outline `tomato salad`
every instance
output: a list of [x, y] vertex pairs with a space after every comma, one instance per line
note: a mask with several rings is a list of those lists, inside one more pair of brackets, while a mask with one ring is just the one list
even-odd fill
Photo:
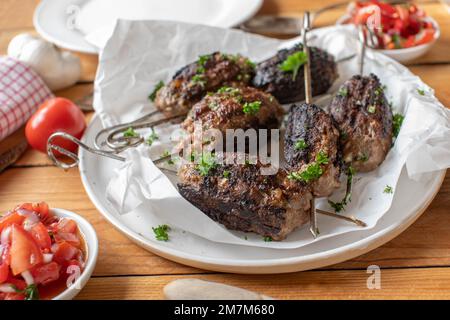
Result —
[[[347, 10], [350, 17], [346, 22], [358, 25], [368, 25], [378, 39], [379, 45], [379, 49], [397, 49], [413, 47], [433, 41], [436, 33], [436, 30], [432, 22], [428, 19], [425, 12], [414, 4], [408, 3], [395, 5], [375, 0], [357, 1], [350, 4]], [[381, 24], [377, 28], [376, 24]]]
[[26, 203], [17, 207], [0, 218], [0, 300], [24, 300], [51, 299], [66, 289], [68, 284], [74, 281], [74, 275], [79, 275], [84, 268], [86, 253], [84, 240], [80, 234], [76, 222], [70, 219], [57, 217], [51, 213], [47, 204], [42, 202], [37, 204]]

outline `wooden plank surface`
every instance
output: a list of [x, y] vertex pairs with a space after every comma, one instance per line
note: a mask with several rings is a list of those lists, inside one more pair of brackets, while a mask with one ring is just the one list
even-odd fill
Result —
[[367, 281], [368, 275], [365, 270], [317, 271], [311, 271], [299, 273], [272, 276], [219, 274], [186, 276], [156, 276], [92, 278], [85, 288], [77, 298], [79, 299], [163, 299], [162, 289], [167, 283], [176, 279], [193, 277], [211, 281], [222, 282], [262, 293], [278, 299], [303, 299], [307, 300], [318, 299], [448, 299], [450, 295], [450, 274], [447, 268], [441, 268], [423, 269], [412, 268], [408, 269], [382, 269], [381, 274], [381, 290], [367, 289]]
[[[352, 298], [356, 299], [407, 298], [450, 298], [450, 214], [450, 174], [447, 175], [441, 188], [435, 199], [420, 219], [401, 235], [385, 245], [369, 253], [349, 261], [320, 270], [275, 276], [249, 276], [209, 273], [203, 270], [185, 266], [166, 260], [146, 251], [134, 244], [119, 232], [100, 215], [88, 198], [83, 188], [77, 170], [62, 171], [54, 167], [46, 156], [29, 149], [13, 167], [0, 174], [0, 213], [23, 201], [47, 201], [53, 206], [72, 210], [86, 217], [94, 226], [99, 236], [100, 248], [98, 263], [93, 277], [78, 298], [83, 299], [156, 299], [162, 297], [161, 288], [169, 281], [185, 277], [196, 277], [236, 285], [283, 299], [319, 299]], [[427, 5], [426, 9], [441, 24], [442, 36], [430, 53], [411, 64], [411, 70], [432, 87], [443, 104], [450, 108], [450, 21], [448, 13], [437, 5]], [[0, 53], [5, 53], [10, 38], [21, 32], [33, 32], [32, 15], [38, 0], [1, 0], [0, 5]], [[334, 2], [330, 0], [311, 2], [304, 0], [266, 0], [259, 14], [273, 14], [299, 16], [306, 8], [313, 10]], [[373, 263], [382, 267], [382, 290], [368, 290], [366, 286], [366, 267]], [[92, 84], [80, 84], [55, 94], [77, 100], [92, 92]], [[83, 81], [91, 81], [95, 76], [96, 56], [81, 55], [84, 69]], [[337, 10], [320, 17], [316, 22], [318, 26], [333, 23], [343, 10]], [[88, 120], [92, 114], [87, 114]]]

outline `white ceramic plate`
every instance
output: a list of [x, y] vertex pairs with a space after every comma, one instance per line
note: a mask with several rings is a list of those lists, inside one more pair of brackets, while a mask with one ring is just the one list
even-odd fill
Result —
[[220, 27], [230, 27], [238, 25], [251, 17], [258, 11], [262, 4], [262, 0], [163, 0], [43, 0], [38, 6], [34, 14], [34, 26], [43, 38], [63, 48], [81, 52], [97, 54], [99, 49], [84, 40], [87, 34], [99, 28], [112, 23], [118, 18], [134, 20], [173, 20], [203, 24]]
[[[445, 175], [445, 171], [435, 172], [426, 177], [424, 181], [416, 182], [409, 179], [405, 171], [401, 175], [394, 198], [393, 205], [373, 229], [347, 233], [325, 240], [319, 241], [298, 249], [273, 249], [238, 246], [212, 242], [188, 233], [182, 233], [171, 236], [171, 240], [167, 242], [156, 241], [151, 232], [151, 225], [143, 227], [150, 231], [145, 234], [137, 230], [142, 227], [139, 217], [135, 218], [125, 215], [119, 215], [104, 197], [107, 184], [115, 168], [121, 165], [118, 161], [97, 156], [80, 149], [80, 170], [83, 184], [91, 200], [104, 217], [118, 229], [139, 245], [148, 250], [173, 261], [200, 268], [217, 271], [239, 273], [281, 273], [298, 271], [317, 268], [341, 262], [363, 254], [391, 240], [413, 223], [423, 212], [430, 203], [439, 189]], [[89, 145], [93, 145], [93, 137], [102, 128], [98, 117], [94, 117], [85, 134], [84, 141]]]

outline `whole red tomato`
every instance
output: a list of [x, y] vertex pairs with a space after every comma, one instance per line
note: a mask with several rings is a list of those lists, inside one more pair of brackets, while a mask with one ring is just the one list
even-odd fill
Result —
[[[61, 131], [72, 135], [80, 139], [86, 127], [85, 119], [81, 110], [70, 100], [63, 98], [53, 98], [44, 102], [35, 113], [28, 121], [25, 130], [26, 137], [31, 147], [40, 151], [46, 153], [46, 147], [49, 136], [56, 132]], [[76, 153], [77, 149], [77, 145], [67, 140], [55, 138], [54, 144], [73, 152]]]

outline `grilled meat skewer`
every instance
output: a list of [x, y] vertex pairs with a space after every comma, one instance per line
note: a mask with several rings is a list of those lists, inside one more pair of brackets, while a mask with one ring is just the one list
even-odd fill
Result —
[[339, 132], [336, 127], [332, 118], [325, 112], [314, 104], [309, 104], [305, 103], [299, 106], [295, 105], [291, 106], [285, 132], [284, 143], [284, 153], [285, 159], [291, 172], [290, 178], [306, 183], [310, 183], [314, 196], [321, 197], [329, 196], [334, 190], [340, 186], [339, 178], [341, 170], [341, 163], [339, 145]]
[[284, 112], [281, 106], [275, 98], [271, 95], [254, 88], [248, 87], [237, 88], [227, 87], [223, 87], [216, 93], [205, 96], [202, 100], [193, 106], [186, 119], [180, 126], [190, 133], [194, 132], [194, 125], [196, 122], [201, 123], [203, 129], [215, 128], [220, 129], [224, 134], [226, 129], [241, 129], [245, 130], [250, 128], [259, 129], [274, 129], [280, 126]]
[[[184, 164], [180, 167], [178, 175], [180, 180], [178, 187], [181, 195], [211, 218], [229, 229], [247, 232], [254, 232], [264, 236], [270, 237], [274, 240], [282, 240], [291, 232], [298, 227], [305, 224], [309, 221], [310, 204], [312, 197], [309, 187], [288, 178], [285, 170], [280, 169], [276, 175], [261, 175], [260, 170], [263, 165], [259, 163], [253, 164], [209, 165], [209, 171], [205, 173], [205, 168], [193, 163]], [[236, 161], [240, 154], [234, 153], [230, 156]]]
[[358, 172], [366, 172], [371, 171], [378, 167], [384, 160], [392, 144], [392, 112], [384, 93], [383, 87], [376, 75], [371, 74], [367, 76], [356, 75], [342, 85], [338, 93], [330, 105], [330, 113], [336, 122], [341, 134], [341, 145], [343, 152], [343, 162], [350, 164]]
[[[300, 43], [289, 49], [282, 49], [273, 57], [256, 65], [256, 75], [253, 79], [253, 86], [261, 89], [275, 96], [279, 102], [283, 104], [305, 100], [305, 84], [303, 66], [298, 69], [289, 71], [284, 71], [282, 65], [287, 59], [291, 59], [293, 64], [297, 63], [301, 63], [302, 55], [303, 45]], [[321, 49], [314, 47], [310, 47], [311, 75], [312, 95], [315, 96], [325, 93], [331, 86], [338, 77], [337, 67], [333, 56]]]
[[216, 52], [209, 55], [200, 56], [199, 60], [184, 67], [177, 72], [169, 83], [158, 90], [154, 101], [156, 108], [167, 116], [187, 113], [195, 103], [199, 101], [205, 96], [207, 92], [214, 92], [223, 86], [242, 86], [248, 84], [254, 76], [254, 65], [249, 59], [240, 55], [230, 55]]

